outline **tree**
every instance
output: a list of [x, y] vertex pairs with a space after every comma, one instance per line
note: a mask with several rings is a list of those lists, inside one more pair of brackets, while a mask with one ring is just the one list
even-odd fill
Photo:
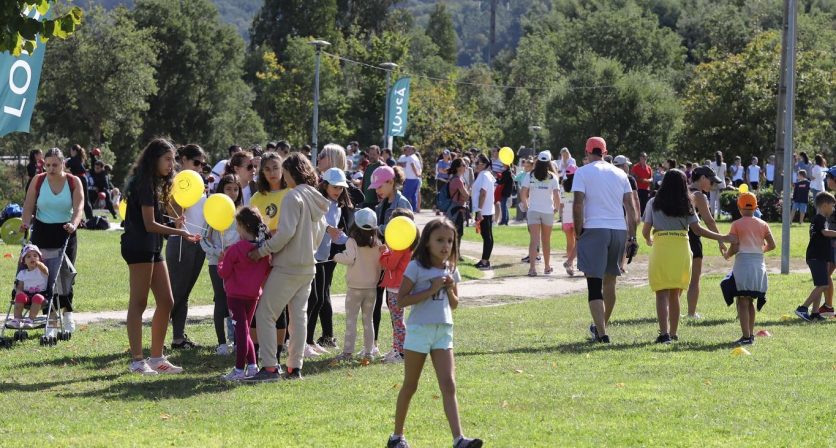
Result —
[[121, 179], [134, 157], [139, 147], [136, 141], [142, 131], [144, 115], [149, 108], [149, 100], [157, 91], [154, 66], [157, 59], [156, 47], [149, 30], [139, 30], [123, 7], [106, 13], [100, 6], [88, 11], [86, 24], [66, 40], [52, 42], [45, 56], [39, 102], [35, 113], [40, 116], [32, 133], [48, 133], [62, 136], [82, 145], [105, 146], [115, 153], [116, 161], [114, 168], [117, 179]]
[[[65, 39], [74, 32], [81, 23], [83, 13], [79, 7], [73, 7], [48, 19], [42, 19], [42, 16], [46, 15], [52, 5], [57, 3], [57, 0], [0, 0], [0, 52], [9, 52], [15, 56], [19, 56], [23, 50], [29, 53], [34, 52], [38, 40], [44, 43], [49, 39], [53, 37]], [[40, 19], [33, 19], [32, 8], [37, 11]]]
[[335, 24], [337, 20], [337, 0], [265, 0], [263, 6], [254, 19], [250, 34], [251, 35], [250, 48], [254, 49], [264, 45], [269, 46], [278, 57], [282, 61], [290, 37], [318, 37], [335, 44], [338, 34]]
[[[187, 2], [173, 2], [165, 0], [138, 0], [132, 15], [140, 27], [148, 30], [160, 46], [160, 57], [156, 65], [158, 92], [150, 101], [151, 106], [146, 116], [143, 141], [159, 135], [166, 135], [181, 143], [194, 142], [199, 143], [219, 157], [230, 144], [250, 144], [263, 141], [266, 137], [260, 119], [252, 113], [250, 88], [242, 81], [243, 69], [244, 43], [233, 27], [221, 24], [216, 7], [208, 0], [191, 0]], [[247, 126], [237, 129], [234, 124], [245, 117], [248, 121]], [[234, 136], [234, 141], [218, 140], [219, 136]], [[234, 126], [224, 130], [215, 129], [213, 125]]]
[[402, 0], [337, 0], [337, 20], [340, 27], [344, 34], [348, 33], [352, 26], [356, 26], [361, 30], [371, 33], [378, 33], [383, 31], [387, 19], [394, 8], [392, 7]]
[[450, 13], [447, 10], [444, 2], [437, 2], [429, 20], [426, 29], [426, 33], [439, 48], [439, 56], [444, 60], [450, 63], [455, 63], [457, 58], [457, 36]]

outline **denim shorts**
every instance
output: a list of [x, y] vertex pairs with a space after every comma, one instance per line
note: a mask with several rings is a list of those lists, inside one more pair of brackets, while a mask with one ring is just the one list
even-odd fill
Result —
[[406, 335], [403, 349], [415, 352], [427, 354], [434, 350], [448, 350], [453, 348], [453, 324], [407, 324], [406, 329]]
[[803, 214], [806, 214], [808, 206], [808, 204], [803, 202], [793, 202], [793, 210], [796, 210]]

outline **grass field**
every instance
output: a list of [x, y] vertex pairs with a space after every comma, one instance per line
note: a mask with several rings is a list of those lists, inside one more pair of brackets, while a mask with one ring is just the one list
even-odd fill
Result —
[[[719, 294], [718, 276], [705, 276], [701, 310], [706, 319], [683, 325], [680, 342], [666, 347], [650, 343], [656, 336], [654, 301], [648, 287], [622, 288], [610, 333], [613, 345], [592, 345], [584, 341], [589, 318], [585, 296], [576, 296], [490, 307], [461, 309], [455, 312], [458, 389], [463, 426], [467, 435], [482, 437], [493, 447], [634, 446], [826, 446], [834, 444], [832, 420], [833, 406], [825, 389], [836, 367], [832, 340], [835, 323], [808, 324], [794, 318], [784, 320], [810, 288], [807, 275], [772, 276], [768, 303], [757, 319], [756, 330], [769, 329], [774, 337], [758, 339], [749, 356], [732, 357], [729, 343], [740, 336], [733, 309], [726, 308]], [[184, 376], [138, 377], [127, 373], [126, 338], [122, 327], [100, 325], [80, 328], [73, 340], [45, 350], [32, 340], [0, 353], [0, 389], [8, 409], [0, 415], [0, 446], [15, 446], [39, 439], [58, 446], [140, 446], [156, 441], [175, 446], [229, 446], [244, 441], [265, 446], [380, 447], [391, 432], [395, 401], [402, 378], [401, 365], [333, 366], [326, 360], [305, 364], [305, 381], [249, 386], [224, 383], [217, 378], [231, 367], [232, 359], [214, 356], [209, 348], [173, 354], [172, 360], [188, 368]], [[449, 447], [450, 439], [432, 369], [427, 366], [408, 418], [406, 434], [414, 447]], [[211, 325], [207, 321], [189, 330], [199, 339], [211, 339]], [[337, 335], [344, 330], [342, 316], [336, 316]], [[385, 348], [390, 336], [384, 331], [380, 348]]]
[[[529, 247], [529, 235], [525, 226], [493, 226], [494, 244], [519, 247]], [[804, 258], [809, 237], [809, 225], [792, 224], [790, 238], [791, 247], [790, 252], [792, 258]], [[556, 224], [552, 239], [552, 245], [553, 251], [565, 250], [566, 244], [566, 239], [558, 224]], [[782, 230], [780, 223], [770, 223], [770, 227], [778, 248], [766, 255], [770, 257], [780, 257], [780, 251]], [[704, 255], [709, 256], [720, 256], [718, 245], [711, 240], [703, 239]], [[462, 238], [467, 241], [482, 242], [481, 236], [476, 233], [473, 227], [467, 227]], [[638, 234], [640, 246], [639, 254], [649, 255], [651, 249], [645, 244], [641, 234], [641, 227], [639, 227]], [[718, 226], [721, 233], [727, 233], [732, 223], [726, 222], [719, 222]]]
[[[128, 279], [128, 269], [120, 254], [120, 232], [87, 231], [81, 230], [78, 237], [79, 247], [76, 266], [79, 273], [76, 280], [74, 306], [77, 311], [84, 312], [127, 309], [129, 296]], [[20, 246], [11, 246], [0, 243], [0, 252], [3, 256], [0, 260], [0, 279], [6, 279], [10, 291], [13, 284]], [[190, 297], [190, 304], [199, 305], [211, 304], [213, 300], [212, 290], [207, 268], [204, 268]], [[332, 292], [336, 294], [345, 293], [345, 266], [337, 265], [332, 284]], [[460, 265], [460, 273], [464, 281], [481, 278], [482, 274], [469, 263]], [[170, 263], [175, 260], [166, 260]]]

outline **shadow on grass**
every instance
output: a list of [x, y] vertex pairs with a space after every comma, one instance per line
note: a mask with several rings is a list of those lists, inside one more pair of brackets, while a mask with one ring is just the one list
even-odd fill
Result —
[[517, 354], [555, 353], [572, 354], [578, 354], [602, 351], [618, 351], [629, 350], [655, 345], [651, 342], [637, 342], [623, 343], [603, 344], [593, 343], [589, 341], [574, 342], [549, 346], [527, 347], [512, 348], [507, 350], [485, 351], [465, 351], [455, 353], [456, 357]]

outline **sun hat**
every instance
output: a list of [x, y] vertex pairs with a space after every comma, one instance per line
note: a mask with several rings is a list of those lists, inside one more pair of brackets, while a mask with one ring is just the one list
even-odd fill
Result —
[[753, 210], [757, 209], [757, 198], [753, 193], [747, 192], [739, 195], [737, 202], [738, 208], [742, 210]]
[[38, 254], [40, 259], [44, 259], [42, 253], [38, 247], [39, 246], [37, 246], [33, 244], [26, 244], [23, 248], [21, 254], [21, 259], [25, 258], [25, 257], [29, 252], [33, 252], [33, 251]]
[[625, 156], [623, 155], [619, 155], [614, 158], [613, 163], [614, 166], [619, 166], [628, 165], [628, 166], [632, 164], [630, 160]]
[[354, 215], [354, 220], [356, 226], [362, 229], [369, 230], [375, 229], [377, 226], [377, 217], [375, 212], [369, 208], [364, 208], [357, 211]]
[[607, 148], [605, 140], [601, 137], [591, 137], [586, 141], [585, 152], [588, 153], [592, 153], [594, 149], [600, 149], [602, 155], [607, 154]]
[[328, 183], [329, 185], [343, 187], [347, 188], [348, 186], [345, 173], [341, 169], [337, 168], [331, 168], [324, 172], [322, 176], [322, 180]]
[[376, 168], [372, 175], [370, 185], [370, 189], [377, 189], [385, 183], [395, 178], [395, 174], [394, 169], [388, 166], [381, 166]]
[[552, 160], [552, 157], [550, 151], [546, 150], [539, 152], [538, 156], [537, 157], [538, 161], [548, 162]]

